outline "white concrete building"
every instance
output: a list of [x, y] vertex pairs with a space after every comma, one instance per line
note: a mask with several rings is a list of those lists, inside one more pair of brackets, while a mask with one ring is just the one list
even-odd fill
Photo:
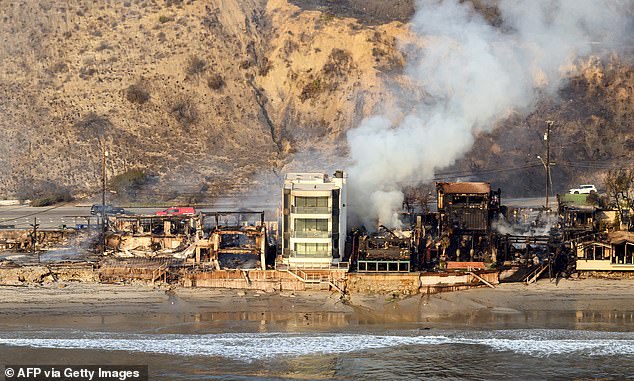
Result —
[[342, 171], [337, 171], [332, 177], [319, 173], [286, 173], [283, 189], [282, 212], [282, 248], [283, 262], [291, 267], [322, 268], [338, 263], [344, 254], [346, 235], [346, 179], [347, 175]]

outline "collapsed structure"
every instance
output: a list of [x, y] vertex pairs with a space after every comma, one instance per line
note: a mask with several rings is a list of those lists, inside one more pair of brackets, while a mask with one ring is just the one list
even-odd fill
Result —
[[202, 235], [200, 216], [192, 215], [175, 215], [171, 216], [149, 215], [116, 215], [108, 217], [109, 232], [106, 236], [106, 246], [120, 252], [133, 256], [137, 253], [141, 255], [149, 251], [168, 254], [180, 252], [192, 245]]
[[[197, 241], [195, 247], [194, 263], [201, 264], [211, 264], [216, 269], [247, 269], [258, 268], [264, 270], [274, 265], [274, 247], [269, 242], [267, 231], [264, 221], [264, 212], [216, 212], [212, 213], [203, 213], [204, 216], [214, 216], [215, 224], [206, 237]], [[240, 224], [240, 217], [234, 223], [227, 225], [221, 224], [221, 216], [234, 216], [255, 215], [259, 216], [259, 224]]]
[[559, 221], [561, 230], [565, 240], [572, 239], [577, 239], [591, 233], [613, 229], [620, 230], [620, 226], [615, 226], [618, 211], [613, 209], [600, 207], [598, 198], [593, 194], [565, 194], [557, 196]]
[[365, 232], [358, 237], [353, 237], [358, 248], [358, 252], [356, 261], [357, 265], [357, 271], [362, 272], [379, 272], [383, 271], [392, 272], [410, 272], [414, 267], [413, 260], [417, 257], [418, 247], [416, 239], [417, 237], [416, 230], [402, 230], [397, 232], [384, 226], [380, 226], [378, 231], [370, 233]]
[[468, 182], [454, 183], [442, 182], [436, 184], [437, 194], [437, 204], [440, 222], [440, 229], [439, 233], [442, 238], [442, 255], [449, 261], [492, 261], [492, 223], [498, 218], [500, 211], [501, 190], [491, 191], [490, 183], [476, 182]]
[[[552, 277], [577, 271], [634, 271], [634, 233], [614, 230], [620, 227], [616, 211], [600, 207], [593, 195], [560, 195], [557, 214], [546, 209], [518, 208], [510, 209], [501, 205], [501, 190], [492, 191], [489, 183], [478, 182], [436, 183], [436, 210], [405, 203], [399, 215], [400, 227], [395, 230], [384, 226], [352, 228], [347, 225], [347, 176], [342, 170], [332, 176], [319, 173], [288, 173], [284, 180], [279, 221], [265, 221], [265, 213], [249, 211], [201, 212], [197, 214], [147, 215], [118, 214], [107, 218], [107, 233], [99, 238], [103, 226], [93, 226], [92, 235], [97, 249], [105, 242], [105, 255], [99, 265], [100, 278], [105, 280], [138, 279], [149, 281], [179, 282], [189, 286], [290, 289], [320, 288], [337, 290], [343, 293], [348, 289], [387, 291], [390, 287], [405, 288], [410, 292], [420, 292], [420, 288], [438, 290], [448, 287], [494, 286], [499, 279], [533, 282], [546, 272]], [[30, 239], [26, 232], [6, 232], [0, 240], [0, 244], [18, 250], [28, 249], [27, 241], [36, 242], [46, 232], [40, 231]]]

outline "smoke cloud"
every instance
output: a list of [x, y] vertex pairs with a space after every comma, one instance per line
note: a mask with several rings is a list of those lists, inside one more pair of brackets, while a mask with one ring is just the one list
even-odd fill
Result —
[[[406, 74], [412, 83], [423, 90], [424, 95], [411, 110], [394, 110], [365, 119], [358, 127], [348, 132], [347, 137], [353, 164], [348, 168], [353, 221], [372, 227], [379, 223], [394, 227], [398, 225], [395, 211], [401, 208], [403, 187], [432, 181], [437, 170], [450, 166], [471, 148], [477, 133], [493, 129], [496, 122], [514, 111], [527, 111], [541, 94], [553, 94], [573, 71], [576, 59], [619, 46], [628, 26], [629, 2], [589, 0], [532, 0], [528, 1], [496, 0], [501, 25], [493, 26], [467, 1], [451, 0], [420, 0], [409, 28], [421, 39], [421, 46], [407, 53], [408, 59]], [[389, 116], [405, 115], [397, 120]], [[393, 96], [400, 96], [396, 90]]]

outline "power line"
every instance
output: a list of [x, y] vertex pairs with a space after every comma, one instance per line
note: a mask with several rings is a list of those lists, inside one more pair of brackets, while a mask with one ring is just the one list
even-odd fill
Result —
[[634, 169], [634, 166], [627, 166], [616, 164], [610, 164], [606, 163], [606, 164], [595, 163], [573, 162], [562, 162], [558, 161], [557, 164], [558, 166], [573, 167], [577, 168], [598, 169]]
[[475, 170], [458, 172], [454, 172], [438, 173], [434, 178], [434, 180], [439, 180], [445, 178], [453, 178], [466, 176], [473, 175], [484, 175], [488, 174], [504, 172], [513, 171], [538, 167], [541, 165], [537, 164], [529, 164], [521, 166], [514, 167], [504, 168], [484, 170]]

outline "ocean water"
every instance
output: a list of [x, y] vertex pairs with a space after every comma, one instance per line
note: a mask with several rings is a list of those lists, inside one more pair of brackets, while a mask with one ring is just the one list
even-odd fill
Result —
[[361, 379], [383, 380], [442, 379], [471, 380], [510, 379], [524, 380], [561, 379], [634, 379], [634, 332], [620, 332], [556, 329], [460, 330], [451, 329], [441, 330], [432, 329], [396, 330], [383, 328], [376, 330], [345, 332], [289, 332], [192, 334], [165, 334], [85, 331], [69, 329], [0, 332], [0, 356], [5, 364], [28, 358], [30, 363], [121, 364], [148, 364], [152, 380], [250, 380], [295, 378], [356, 380]]

